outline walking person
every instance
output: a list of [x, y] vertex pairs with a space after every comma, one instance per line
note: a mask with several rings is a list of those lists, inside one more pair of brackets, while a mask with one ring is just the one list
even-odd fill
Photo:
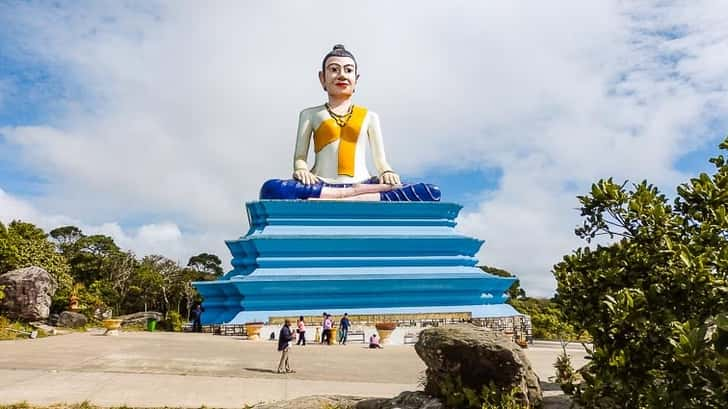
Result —
[[278, 349], [281, 353], [280, 361], [277, 369], [277, 373], [294, 373], [295, 371], [291, 369], [289, 359], [291, 347], [291, 342], [293, 341], [294, 337], [293, 333], [291, 329], [291, 324], [290, 320], [286, 319], [283, 326], [280, 331], [278, 342]]
[[347, 340], [348, 332], [348, 331], [350, 327], [350, 322], [348, 317], [348, 313], [345, 313], [343, 317], [341, 318], [340, 323], [339, 334], [340, 332], [339, 339], [339, 343], [345, 345]]
[[201, 319], [201, 314], [205, 311], [199, 302], [195, 304], [193, 309], [191, 312], [191, 318], [193, 319], [192, 332], [202, 332]]
[[303, 316], [300, 316], [298, 321], [297, 323], [297, 327], [296, 331], [298, 334], [298, 338], [297, 345], [300, 345], [305, 346], [306, 344], [306, 340], [305, 336], [306, 328]]

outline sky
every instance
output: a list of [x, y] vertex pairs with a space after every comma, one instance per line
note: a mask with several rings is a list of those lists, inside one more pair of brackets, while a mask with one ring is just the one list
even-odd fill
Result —
[[298, 111], [326, 101], [316, 76], [322, 59], [334, 44], [341, 43], [355, 54], [361, 75], [354, 101], [379, 113], [388, 160], [404, 180], [439, 183], [445, 200], [463, 204], [457, 229], [486, 241], [478, 255], [481, 263], [515, 272], [529, 296], [551, 296], [556, 289], [551, 267], [583, 243], [573, 233], [580, 221], [577, 197], [601, 178], [636, 181], [647, 180], [674, 196], [675, 186], [706, 170], [728, 128], [728, 2], [719, 1], [585, 1], [531, 2], [405, 1], [401, 2], [227, 1], [89, 1], [45, 2], [0, 0], [0, 222], [20, 219], [48, 229], [73, 224], [88, 234], [106, 234], [137, 255], [161, 254], [183, 263], [198, 252], [215, 252], [230, 269], [225, 239], [235, 239], [248, 231], [244, 203], [255, 200], [265, 179], [290, 177]]

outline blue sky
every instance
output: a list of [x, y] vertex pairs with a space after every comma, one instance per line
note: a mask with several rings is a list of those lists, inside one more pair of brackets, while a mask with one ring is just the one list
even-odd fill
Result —
[[719, 17], [728, 14], [725, 4], [700, 0], [689, 3], [653, 1], [635, 3], [563, 1], [557, 14], [552, 6], [519, 1], [496, 4], [373, 1], [362, 4], [283, 2], [259, 4], [220, 2], [203, 6], [179, 2], [80, 2], [68, 3], [0, 1], [0, 221], [22, 218], [48, 229], [72, 223], [89, 233], [111, 234], [121, 246], [141, 254], [160, 253], [181, 261], [204, 250], [228, 257], [223, 241], [243, 234], [247, 228], [242, 204], [255, 198], [263, 180], [289, 176], [298, 111], [325, 100], [315, 77], [321, 58], [334, 43], [343, 43], [356, 54], [362, 74], [354, 101], [380, 114], [388, 159], [404, 179], [440, 184], [444, 199], [464, 205], [458, 228], [487, 242], [479, 254], [481, 262], [516, 272], [530, 295], [551, 295], [555, 286], [550, 266], [581, 244], [572, 232], [579, 221], [575, 197], [600, 178], [650, 180], [672, 196], [676, 185], [699, 172], [712, 170], [706, 159], [718, 153], [717, 144], [727, 135], [728, 31]]

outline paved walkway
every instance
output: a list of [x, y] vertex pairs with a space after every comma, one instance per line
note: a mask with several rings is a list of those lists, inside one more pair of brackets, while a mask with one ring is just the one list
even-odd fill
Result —
[[[363, 344], [295, 347], [292, 352], [292, 362], [296, 373], [283, 375], [274, 372], [279, 358], [274, 342], [242, 340], [238, 338], [196, 334], [132, 332], [122, 333], [116, 337], [101, 336], [98, 331], [30, 340], [0, 342], [0, 403], [5, 404], [26, 401], [33, 404], [72, 403], [87, 400], [100, 406], [160, 407], [165, 406], [238, 408], [245, 404], [288, 399], [307, 395], [328, 394], [381, 397], [392, 397], [405, 390], [417, 390], [425, 368], [411, 345], [388, 346], [380, 350], [370, 350]], [[554, 373], [552, 365], [560, 350], [555, 344], [540, 343], [526, 351], [543, 382]], [[575, 365], [583, 364], [583, 351], [572, 345], [571, 351]]]

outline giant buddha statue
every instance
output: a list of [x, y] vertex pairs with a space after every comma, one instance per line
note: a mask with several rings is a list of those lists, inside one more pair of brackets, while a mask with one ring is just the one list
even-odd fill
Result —
[[[441, 194], [437, 186], [423, 183], [403, 184], [386, 159], [378, 114], [352, 102], [359, 76], [356, 60], [351, 52], [342, 45], [337, 45], [323, 58], [322, 69], [318, 75], [321, 85], [328, 96], [328, 103], [305, 109], [300, 113], [293, 162], [293, 178], [285, 180], [275, 179], [266, 181], [261, 189], [260, 199], [284, 199], [382, 201], [439, 201]], [[366, 165], [367, 145], [371, 153], [377, 172], [375, 176], [371, 175]], [[310, 169], [307, 160], [312, 138], [315, 152], [315, 164]]]

